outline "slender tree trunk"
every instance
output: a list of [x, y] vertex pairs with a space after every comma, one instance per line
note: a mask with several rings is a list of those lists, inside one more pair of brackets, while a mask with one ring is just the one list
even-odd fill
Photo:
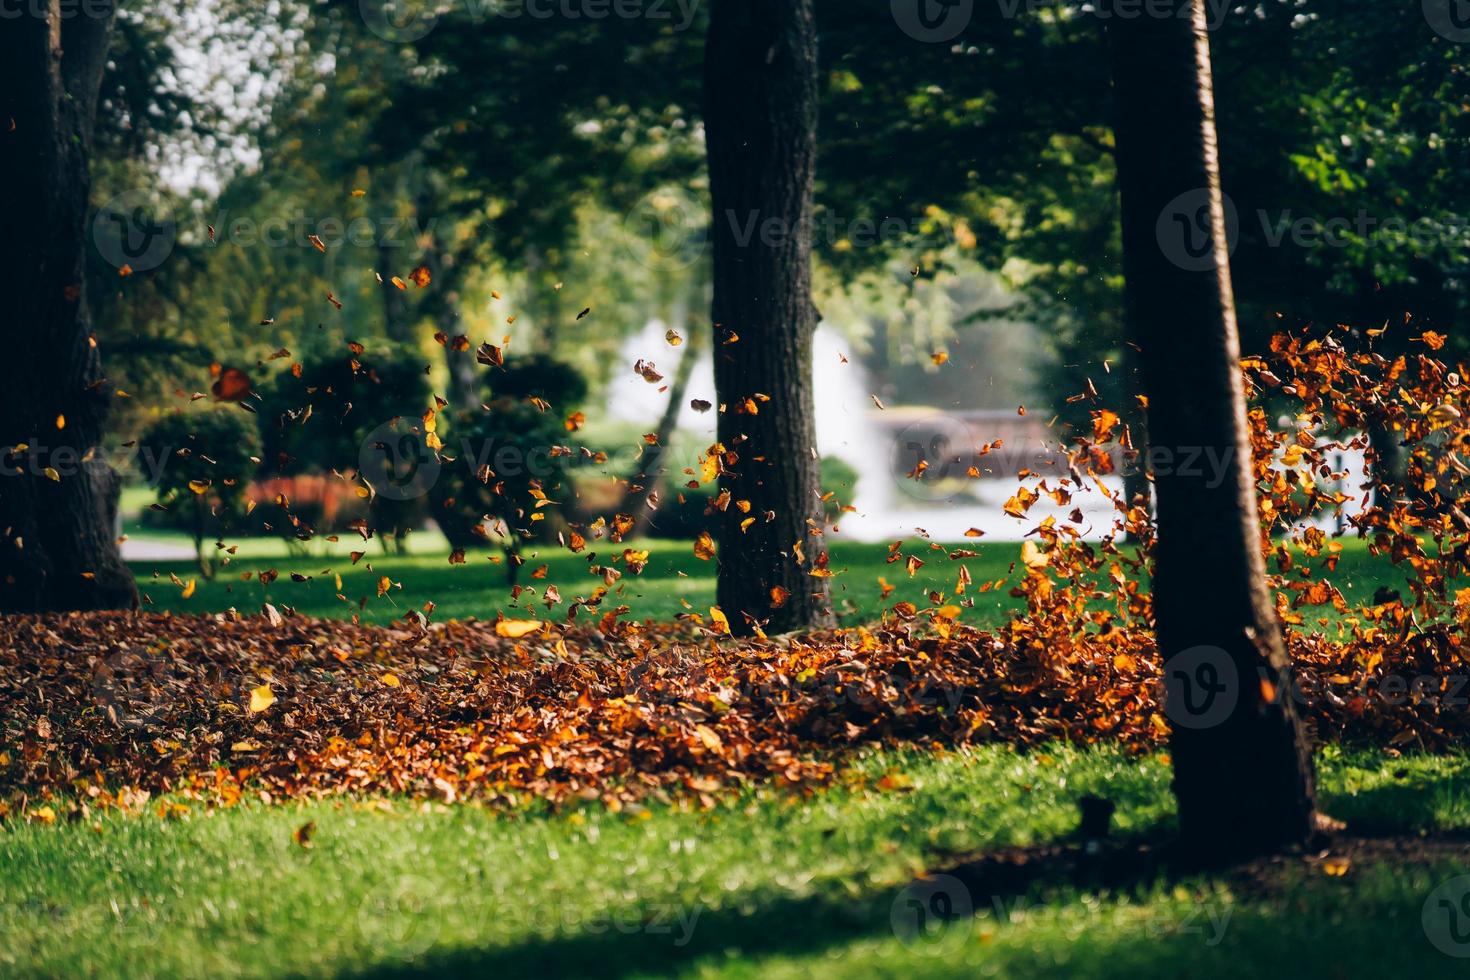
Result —
[[454, 350], [453, 338], [461, 333], [460, 297], [456, 287], [456, 265], [441, 249], [437, 241], [431, 238], [421, 260], [431, 273], [431, 288], [437, 291], [429, 298], [436, 330], [448, 338], [444, 348], [448, 382], [447, 399], [456, 410], [477, 411], [480, 403], [479, 380], [472, 352]]
[[[100, 2], [65, 15], [54, 0], [8, 18], [0, 32], [0, 61], [8, 67], [7, 81], [0, 91], [0, 210], [8, 216], [0, 245], [0, 262], [11, 284], [0, 300], [0, 341], [5, 349], [4, 380], [0, 384], [0, 612], [135, 607], [138, 596], [130, 573], [121, 560], [115, 539], [119, 477], [97, 454], [112, 390], [102, 373], [84, 291], [85, 233], [90, 185], [89, 160], [97, 102], [115, 9]], [[24, 454], [11, 451], [20, 443], [31, 447]]]
[[813, 0], [714, 0], [707, 43], [704, 110], [713, 208], [713, 299], [715, 388], [721, 405], [717, 435], [727, 454], [721, 485], [735, 500], [719, 520], [718, 600], [734, 631], [747, 634], [759, 623], [772, 632], [824, 625], [833, 621], [827, 579], [810, 573], [825, 570], [826, 546], [818, 531], [822, 525], [812, 380], [812, 341], [818, 317], [811, 298], [811, 228], [818, 97], [816, 29]]
[[401, 252], [381, 241], [378, 245], [379, 267], [378, 274], [384, 279], [380, 286], [383, 303], [385, 334], [390, 340], [401, 343], [412, 343], [406, 293], [392, 282], [394, 276], [405, 279], [409, 270], [399, 268]]
[[[702, 331], [693, 331], [687, 338], [680, 360], [670, 381], [666, 407], [654, 430], [655, 444], [643, 446], [635, 471], [628, 481], [627, 491], [618, 509], [632, 516], [635, 522], [634, 529], [627, 534], [628, 538], [637, 536], [645, 530], [652, 517], [649, 499], [662, 477], [665, 468], [661, 465], [677, 427], [693, 373], [704, 347]], [[670, 321], [675, 328], [683, 330], [688, 318], [687, 298], [682, 297], [675, 302], [675, 311]]]
[[[1159, 534], [1153, 595], [1158, 643], [1165, 662], [1166, 696], [1181, 830], [1187, 850], [1208, 863], [1277, 850], [1309, 839], [1314, 827], [1314, 781], [1310, 758], [1295, 715], [1281, 629], [1268, 594], [1248, 437], [1219, 173], [1204, 0], [1180, 0], [1191, 4], [1192, 19], [1141, 16], [1109, 21], [1117, 115], [1118, 171], [1122, 194], [1127, 299], [1149, 399], [1149, 440], [1159, 464], [1155, 472]], [[1204, 235], [1204, 250], [1188, 251], [1187, 231]], [[1221, 469], [1184, 465], [1213, 453]]]
[[461, 327], [459, 293], [449, 289], [442, 298], [436, 314], [437, 329], [448, 337], [450, 342], [444, 347], [448, 380], [447, 399], [455, 409], [474, 412], [479, 409], [481, 394], [479, 388], [479, 379], [473, 353], [468, 350], [455, 350], [453, 342], [454, 337], [460, 333]]
[[[1124, 458], [1123, 482], [1125, 498], [1129, 507], [1140, 506], [1148, 515], [1153, 516], [1153, 489], [1148, 470], [1148, 441], [1146, 420], [1142, 413], [1135, 410], [1129, 412], [1128, 421], [1133, 447], [1131, 458]], [[1130, 530], [1125, 537], [1129, 543], [1138, 543], [1140, 537]], [[1133, 402], [1131, 391], [1128, 399]]]
[[1369, 443], [1373, 456], [1369, 466], [1372, 493], [1370, 506], [1380, 508], [1387, 512], [1392, 510], [1394, 500], [1404, 489], [1407, 454], [1402, 444], [1402, 435], [1387, 425], [1370, 425], [1368, 432]]

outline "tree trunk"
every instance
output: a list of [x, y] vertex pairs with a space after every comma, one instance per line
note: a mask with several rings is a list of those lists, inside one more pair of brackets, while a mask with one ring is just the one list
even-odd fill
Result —
[[[811, 298], [811, 227], [818, 96], [816, 34], [813, 0], [715, 0], [707, 40], [704, 110], [713, 214], [713, 300], [715, 389], [721, 406], [717, 435], [727, 454], [720, 484], [733, 500], [719, 521], [718, 601], [734, 632], [747, 634], [760, 625], [773, 632], [830, 624], [832, 617], [827, 579], [810, 573], [825, 570], [826, 546], [818, 531], [822, 525], [812, 380], [812, 341], [818, 317]], [[737, 504], [748, 500], [748, 513]]]
[[1368, 435], [1372, 458], [1368, 465], [1371, 488], [1370, 507], [1380, 508], [1386, 513], [1393, 511], [1394, 501], [1404, 490], [1407, 454], [1402, 443], [1402, 435], [1386, 424], [1369, 425]]
[[420, 261], [431, 273], [431, 288], [435, 291], [429, 298], [435, 329], [447, 338], [444, 347], [448, 384], [446, 397], [453, 408], [459, 411], [478, 411], [481, 399], [480, 382], [474, 356], [469, 350], [455, 351], [453, 343], [454, 338], [461, 333], [460, 296], [457, 290], [456, 264], [441, 249], [436, 239], [430, 239]]
[[[644, 533], [653, 516], [653, 508], [649, 506], [650, 497], [662, 479], [665, 469], [662, 464], [678, 424], [693, 373], [704, 347], [703, 331], [689, 331], [680, 360], [670, 380], [667, 403], [654, 431], [654, 444], [643, 446], [634, 472], [627, 482], [627, 490], [617, 510], [634, 517], [634, 527], [625, 537], [632, 538]], [[670, 322], [670, 328], [683, 331], [688, 323], [688, 299], [682, 295], [675, 300]]]
[[[94, 4], [65, 16], [56, 2], [9, 19], [0, 34], [0, 60], [9, 67], [9, 82], [0, 89], [0, 180], [8, 226], [0, 241], [0, 262], [12, 284], [0, 301], [0, 339], [7, 354], [0, 392], [0, 612], [133, 608], [139, 600], [131, 574], [121, 560], [116, 539], [118, 476], [96, 453], [113, 391], [102, 374], [84, 291], [85, 233], [90, 186], [89, 159], [98, 96], [115, 10], [111, 4]], [[24, 454], [11, 451], [22, 442], [30, 447]]]
[[382, 277], [380, 288], [383, 301], [385, 336], [392, 341], [407, 344], [413, 341], [406, 293], [392, 281], [394, 277], [406, 278], [409, 270], [399, 268], [399, 252], [393, 247], [381, 241], [378, 245], [379, 266], [378, 275]]
[[[1133, 406], [1128, 406], [1130, 410], [1127, 415], [1133, 449], [1130, 455], [1123, 460], [1123, 475], [1124, 497], [1129, 507], [1139, 506], [1152, 518], [1154, 512], [1152, 483], [1149, 478], [1147, 463], [1148, 459], [1148, 444], [1146, 418]], [[1127, 543], [1138, 544], [1140, 536], [1130, 530], [1124, 535]], [[1129, 400], [1134, 401], [1130, 392]]]
[[480, 379], [473, 353], [469, 350], [456, 350], [452, 340], [461, 333], [460, 296], [456, 290], [448, 290], [440, 300], [435, 319], [438, 331], [445, 334], [449, 339], [444, 348], [448, 378], [447, 399], [456, 410], [473, 412], [479, 410], [481, 400]]
[[[1191, 4], [1192, 19], [1141, 16], [1110, 21], [1129, 322], [1136, 332], [1148, 401], [1148, 437], [1154, 457], [1158, 534], [1153, 592], [1157, 639], [1165, 663], [1166, 711], [1172, 723], [1171, 749], [1183, 844], [1193, 856], [1210, 863], [1273, 851], [1308, 840], [1314, 827], [1314, 781], [1310, 758], [1295, 715], [1281, 629], [1266, 588], [1261, 531], [1253, 482], [1219, 173], [1204, 0], [1180, 0]], [[1204, 237], [1202, 249], [1187, 249], [1186, 230]], [[1198, 465], [1212, 453], [1224, 466]]]

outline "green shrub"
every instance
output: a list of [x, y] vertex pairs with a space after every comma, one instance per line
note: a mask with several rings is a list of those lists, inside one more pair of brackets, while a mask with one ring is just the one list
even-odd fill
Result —
[[450, 418], [451, 439], [445, 446], [446, 461], [430, 496], [435, 519], [453, 547], [460, 549], [499, 547], [506, 556], [508, 580], [513, 584], [523, 541], [551, 540], [562, 525], [560, 507], [540, 506], [537, 494], [563, 505], [571, 492], [563, 446], [566, 435], [560, 415], [542, 411], [527, 402], [509, 398], [494, 398], [484, 410], [454, 413]]
[[[300, 378], [286, 372], [264, 391], [260, 412], [264, 443], [263, 470], [269, 475], [292, 476], [303, 474], [347, 473], [358, 470], [366, 442], [393, 419], [418, 419], [431, 404], [431, 394], [422, 358], [409, 348], [383, 344], [356, 357], [341, 357], [304, 366]], [[385, 546], [401, 550], [406, 532], [423, 524], [428, 512], [421, 498], [374, 497], [368, 519]], [[304, 532], [290, 521], [276, 521], [275, 526], [294, 539], [313, 530], [308, 526]], [[293, 515], [305, 524], [305, 514]]]
[[214, 567], [203, 545], [208, 536], [218, 537], [243, 519], [248, 484], [257, 471], [262, 442], [253, 417], [236, 408], [214, 408], [201, 411], [178, 412], [163, 416], [150, 426], [139, 441], [139, 452], [161, 463], [154, 485], [160, 505], [181, 513], [194, 540], [201, 574], [212, 578]]
[[430, 496], [434, 517], [453, 547], [460, 549], [499, 547], [505, 554], [508, 581], [514, 583], [523, 541], [550, 541], [564, 525], [562, 506], [537, 506], [544, 498], [566, 506], [572, 493], [568, 472], [566, 417], [587, 397], [588, 383], [573, 367], [544, 355], [531, 355], [510, 361], [487, 376], [490, 400], [482, 409], [450, 413], [444, 440], [445, 465]]
[[[667, 479], [660, 493], [659, 507], [650, 515], [647, 532], [650, 537], [675, 540], [693, 540], [702, 531], [714, 533], [714, 523], [709, 512], [719, 488], [713, 483], [694, 488]], [[858, 475], [856, 470], [845, 462], [834, 457], [824, 457], [821, 461], [821, 487], [824, 495], [830, 494], [823, 503], [827, 523], [839, 522], [842, 506], [853, 503]], [[676, 471], [673, 475], [688, 480]]]

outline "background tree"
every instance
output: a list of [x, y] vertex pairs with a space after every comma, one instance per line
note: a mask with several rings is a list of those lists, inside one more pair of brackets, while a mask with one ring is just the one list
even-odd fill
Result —
[[199, 412], [172, 412], [155, 421], [140, 440], [139, 449], [160, 466], [155, 486], [160, 506], [188, 511], [183, 521], [193, 538], [199, 570], [206, 578], [213, 578], [216, 566], [205, 543], [212, 534], [217, 539], [235, 527], [244, 514], [249, 482], [256, 472], [262, 445], [254, 417], [236, 408], [220, 408]]
[[563, 528], [562, 510], [571, 504], [567, 454], [560, 450], [569, 435], [563, 419], [578, 408], [588, 392], [585, 380], [568, 365], [538, 354], [510, 360], [489, 378], [489, 400], [481, 405], [482, 392], [476, 392], [475, 407], [451, 413], [446, 467], [430, 493], [435, 519], [453, 547], [461, 550], [495, 547], [502, 552], [508, 585], [516, 585], [525, 542], [552, 542]]
[[0, 31], [0, 58], [13, 75], [0, 92], [0, 179], [8, 221], [0, 258], [16, 285], [7, 291], [0, 329], [9, 362], [6, 383], [0, 385], [0, 444], [8, 474], [0, 478], [0, 611], [26, 611], [135, 607], [137, 590], [118, 553], [116, 519], [119, 479], [97, 452], [113, 392], [103, 372], [87, 303], [84, 270], [90, 163], [101, 80], [106, 66], [115, 5], [96, 2], [65, 17], [59, 4], [29, 5]]
[[[309, 362], [298, 371], [283, 371], [265, 391], [258, 414], [264, 443], [261, 473], [268, 476], [295, 476], [311, 473], [349, 474], [360, 469], [370, 438], [403, 419], [415, 424], [432, 404], [423, 362], [411, 349], [389, 343], [379, 343], [349, 358], [341, 353]], [[403, 552], [407, 533], [423, 520], [424, 503], [416, 493], [402, 496], [376, 494], [370, 504], [371, 522], [384, 548]], [[318, 530], [296, 513], [276, 522], [279, 529], [296, 540], [308, 540]]]
[[[1176, 792], [1183, 838], [1190, 851], [1210, 861], [1258, 853], [1304, 842], [1314, 830], [1314, 788], [1310, 758], [1292, 708], [1290, 675], [1280, 625], [1267, 590], [1227, 250], [1203, 0], [1186, 0], [1192, 16], [1124, 18], [1110, 24], [1129, 318], [1138, 343], [1147, 397], [1152, 452], [1169, 454], [1156, 471], [1158, 541], [1154, 585], [1155, 628], [1165, 670]], [[1181, 197], [1206, 214], [1207, 252], [1185, 252], [1168, 219]], [[1225, 463], [1218, 484], [1177, 463], [1204, 450]]]

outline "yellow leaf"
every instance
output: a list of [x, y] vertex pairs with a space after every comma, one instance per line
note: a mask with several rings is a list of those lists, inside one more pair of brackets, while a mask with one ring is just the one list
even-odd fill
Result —
[[912, 780], [902, 772], [895, 770], [888, 770], [877, 783], [876, 788], [886, 792], [911, 790], [913, 786]]
[[710, 608], [710, 615], [717, 632], [728, 635], [730, 632], [729, 622], [726, 616], [718, 606], [715, 606]]
[[257, 687], [252, 690], [248, 709], [250, 714], [261, 713], [268, 709], [275, 701], [275, 696], [268, 683]]
[[540, 630], [543, 625], [542, 621], [536, 620], [503, 620], [496, 623], [496, 632], [498, 636], [510, 638], [519, 638]]
[[713, 482], [718, 476], [719, 470], [719, 454], [711, 452], [702, 458], [700, 466], [700, 482], [705, 483]]
[[401, 682], [395, 674], [390, 672], [382, 675], [381, 682], [386, 686], [395, 688], [400, 686]]
[[197, 586], [197, 580], [191, 578], [184, 586], [181, 593], [181, 598], [186, 599], [190, 598], [195, 593]]
[[693, 549], [695, 556], [702, 560], [712, 560], [716, 555], [716, 550], [714, 542], [709, 532], [701, 531], [694, 544]]

